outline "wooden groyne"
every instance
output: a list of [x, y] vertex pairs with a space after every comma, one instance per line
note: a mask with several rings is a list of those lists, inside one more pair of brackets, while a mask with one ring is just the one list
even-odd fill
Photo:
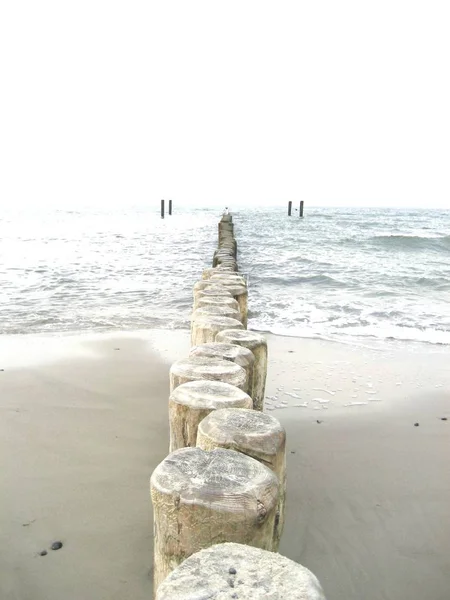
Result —
[[211, 266], [204, 269], [201, 280], [194, 284], [191, 330], [192, 347], [189, 356], [180, 358], [170, 369], [170, 397], [169, 401], [170, 453], [153, 472], [150, 484], [154, 513], [154, 588], [156, 600], [222, 597], [223, 592], [229, 590], [230, 598], [249, 599], [257, 587], [262, 594], [288, 600], [325, 600], [316, 577], [305, 568], [277, 554], [283, 530], [286, 487], [285, 430], [277, 419], [264, 413], [264, 398], [267, 373], [267, 341], [261, 334], [247, 330], [248, 294], [246, 278], [238, 271], [237, 248], [232, 215], [224, 215], [218, 224], [218, 243]]

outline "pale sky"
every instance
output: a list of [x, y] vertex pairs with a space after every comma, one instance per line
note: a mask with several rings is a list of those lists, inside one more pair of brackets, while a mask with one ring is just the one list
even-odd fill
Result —
[[446, 1], [319, 1], [225, 1], [6, 0], [0, 4], [0, 205], [58, 206], [152, 204], [171, 197], [177, 205], [204, 206], [276, 205], [304, 199], [307, 205], [418, 206], [450, 208], [450, 3]]

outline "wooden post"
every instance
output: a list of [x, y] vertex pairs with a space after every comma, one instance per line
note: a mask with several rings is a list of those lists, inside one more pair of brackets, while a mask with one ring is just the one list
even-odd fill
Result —
[[205, 290], [202, 292], [198, 292], [197, 308], [208, 306], [226, 306], [235, 310], [239, 312], [239, 306], [236, 300], [230, 296], [222, 295], [219, 294], [215, 295], [200, 295], [204, 294]]
[[163, 198], [161, 201], [161, 218], [164, 218], [165, 208], [165, 202]]
[[170, 369], [170, 394], [180, 385], [192, 381], [204, 380], [215, 381], [221, 381], [235, 386], [247, 392], [247, 376], [245, 370], [234, 362], [218, 359], [192, 356], [188, 358], [174, 362]]
[[184, 600], [220, 598], [238, 598], [243, 600], [250, 598], [271, 598], [295, 600], [327, 600], [316, 576], [305, 567], [279, 554], [242, 544], [232, 543], [223, 543], [214, 545], [190, 556], [165, 579], [158, 589], [155, 600]]
[[213, 267], [216, 267], [220, 264], [224, 262], [230, 262], [228, 263], [236, 262], [236, 253], [234, 249], [230, 247], [221, 247], [214, 252], [213, 259]]
[[197, 443], [197, 435], [198, 427], [202, 420], [213, 411], [224, 408], [253, 409], [253, 403], [249, 395], [235, 386], [220, 381], [198, 380], [179, 385], [172, 393], [169, 398], [169, 410], [170, 440], [169, 453], [184, 447], [195, 447]]
[[194, 298], [193, 307], [194, 309], [198, 307], [199, 303], [202, 298], [215, 297], [220, 297], [229, 298], [233, 299], [230, 293], [224, 288], [220, 286], [214, 286], [210, 288], [201, 289], [194, 292]]
[[213, 274], [209, 279], [210, 283], [222, 285], [224, 283], [230, 284], [231, 283], [245, 286], [246, 282], [244, 277], [238, 273], [224, 272], [226, 273], [217, 272]]
[[220, 282], [216, 281], [215, 283], [210, 280], [206, 279], [208, 280], [201, 280], [196, 282], [193, 287], [194, 295], [195, 297], [196, 292], [202, 291], [206, 289], [216, 289], [219, 293], [219, 291], [223, 292], [227, 291], [225, 287], [220, 284]]
[[215, 341], [220, 342], [240, 345], [245, 347], [252, 351], [255, 357], [255, 362], [253, 372], [253, 381], [251, 389], [248, 391], [253, 400], [255, 410], [263, 411], [264, 405], [265, 385], [267, 373], [267, 343], [266, 338], [262, 335], [252, 331], [242, 330], [223, 330], [217, 334]]
[[303, 217], [304, 207], [304, 201], [302, 201], [304, 200], [300, 201], [300, 206], [299, 217]]
[[223, 265], [218, 265], [220, 266], [214, 267], [205, 268], [202, 273], [202, 280], [209, 280], [213, 274], [223, 274], [227, 273], [231, 275], [232, 275], [236, 274], [236, 270], [235, 272], [232, 267], [227, 266]]
[[288, 216], [291, 216], [292, 208], [292, 201], [289, 201], [288, 204]]
[[[219, 332], [229, 329], [244, 329], [243, 323], [241, 321], [231, 317], [217, 316], [211, 315], [195, 315], [191, 323], [191, 341], [193, 346], [204, 343], [208, 343], [216, 341], [216, 337]], [[241, 317], [243, 313], [240, 311]]]
[[170, 198], [169, 203], [168, 214], [171, 215], [172, 215], [172, 201]]
[[210, 305], [196, 308], [193, 312], [192, 317], [192, 321], [194, 321], [210, 315], [214, 316], [229, 317], [237, 320], [242, 321], [241, 315], [238, 309], [225, 305]]
[[225, 273], [222, 277], [214, 276], [209, 280], [210, 284], [214, 283], [215, 284], [220, 285], [230, 292], [233, 297], [237, 300], [242, 318], [242, 322], [245, 328], [247, 327], [248, 309], [248, 293], [246, 285], [242, 285], [238, 280], [227, 278]]
[[202, 280], [204, 281], [210, 279], [211, 279], [212, 276], [216, 274], [220, 274], [225, 275], [223, 274], [228, 273], [230, 275], [236, 275], [236, 271], [234, 271], [229, 267], [222, 265], [220, 265], [216, 267], [208, 267], [205, 269], [203, 269], [202, 276]]
[[196, 447], [180, 449], [172, 453], [157, 466], [151, 477], [150, 484], [154, 515], [154, 589], [155, 593], [163, 580], [185, 559], [201, 549], [223, 542], [237, 542], [267, 549], [272, 548], [274, 523], [278, 498], [278, 480], [272, 471], [252, 458], [231, 450], [216, 449], [208, 453]]
[[190, 356], [196, 356], [220, 359], [221, 360], [229, 360], [236, 363], [246, 371], [247, 377], [247, 384], [248, 390], [251, 390], [253, 378], [253, 371], [255, 360], [253, 353], [247, 348], [234, 344], [220, 343], [215, 342], [211, 343], [207, 343], [192, 347], [190, 351]]
[[273, 551], [278, 551], [284, 525], [285, 502], [286, 492], [286, 462], [285, 453], [286, 433], [279, 421], [274, 417], [259, 411], [230, 407], [211, 412], [198, 424], [196, 446], [208, 451], [219, 447], [234, 450], [252, 457], [268, 467], [277, 475], [280, 487], [279, 499], [273, 533], [274, 537]]

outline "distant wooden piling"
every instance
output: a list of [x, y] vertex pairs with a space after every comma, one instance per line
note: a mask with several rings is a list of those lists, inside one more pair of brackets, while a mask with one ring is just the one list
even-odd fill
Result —
[[289, 201], [288, 204], [288, 216], [291, 216], [292, 210], [292, 201]]
[[303, 217], [304, 209], [304, 201], [302, 201], [304, 200], [300, 201], [300, 208], [299, 217]]
[[168, 214], [171, 215], [172, 215], [172, 200], [169, 200]]
[[163, 198], [161, 201], [161, 218], [164, 218], [165, 212], [165, 202]]

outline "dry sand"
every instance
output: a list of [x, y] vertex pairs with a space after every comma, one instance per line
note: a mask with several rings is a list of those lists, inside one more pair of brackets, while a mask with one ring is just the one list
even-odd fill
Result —
[[[151, 599], [152, 535], [149, 476], [168, 451], [167, 397], [169, 364], [189, 353], [189, 332], [152, 332], [74, 337], [20, 336], [0, 339], [0, 467], [3, 479], [0, 494], [0, 600], [104, 600]], [[372, 349], [319, 341], [269, 336], [268, 409], [284, 423], [288, 434], [288, 483], [287, 520], [280, 552], [312, 569], [321, 581], [329, 600], [448, 600], [450, 596], [450, 419], [450, 388], [449, 349], [389, 344]], [[58, 551], [49, 550], [50, 544], [59, 539], [65, 545]], [[46, 548], [47, 556], [37, 554]]]

